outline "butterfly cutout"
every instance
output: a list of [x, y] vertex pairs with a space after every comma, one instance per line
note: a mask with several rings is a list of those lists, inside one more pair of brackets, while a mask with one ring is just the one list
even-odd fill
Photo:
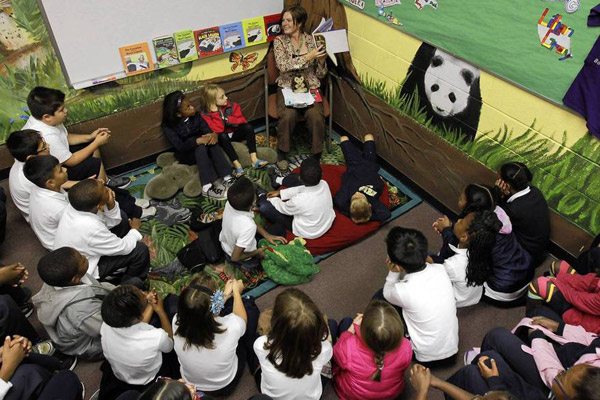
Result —
[[235, 52], [231, 52], [229, 57], [229, 61], [233, 63], [231, 70], [234, 71], [241, 65], [242, 66], [242, 70], [246, 70], [250, 68], [254, 62], [258, 59], [258, 53], [256, 52], [251, 53], [244, 55], [240, 53]]

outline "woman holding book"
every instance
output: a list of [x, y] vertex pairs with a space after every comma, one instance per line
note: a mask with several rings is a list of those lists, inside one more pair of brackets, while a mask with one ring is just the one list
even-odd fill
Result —
[[311, 106], [303, 109], [299, 109], [285, 106], [282, 88], [293, 88], [294, 78], [303, 77], [305, 85], [310, 89], [320, 89], [320, 80], [327, 74], [326, 53], [322, 46], [317, 46], [312, 36], [304, 32], [307, 16], [306, 10], [300, 6], [292, 6], [284, 10], [282, 14], [282, 24], [283, 34], [274, 39], [274, 51], [277, 68], [281, 71], [277, 81], [278, 86], [277, 101], [279, 118], [277, 131], [278, 135], [278, 167], [282, 170], [288, 170], [287, 154], [290, 150], [290, 137], [294, 129], [299, 115], [304, 114], [307, 126], [312, 138], [312, 152], [319, 158], [323, 148], [325, 125], [322, 102], [316, 102]]

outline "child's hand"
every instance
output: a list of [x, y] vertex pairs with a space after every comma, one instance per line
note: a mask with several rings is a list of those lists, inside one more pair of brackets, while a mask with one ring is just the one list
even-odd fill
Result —
[[163, 299], [161, 295], [156, 294], [155, 290], [153, 289], [154, 290], [155, 298], [155, 303], [150, 303], [154, 311], [158, 313], [159, 312], [164, 312], [164, 308]]
[[16, 369], [27, 355], [27, 350], [22, 347], [21, 343], [16, 343], [8, 336], [4, 339], [4, 344], [2, 348], [2, 365], [0, 369], [0, 378], [7, 382], [8, 382], [14, 373]]
[[555, 333], [558, 329], [559, 328], [559, 324], [558, 322], [548, 318], [541, 316], [536, 316], [532, 318], [532, 324], [541, 326]]
[[17, 344], [21, 345], [21, 346], [26, 352], [28, 354], [31, 352], [32, 344], [30, 340], [25, 337], [18, 335], [13, 335], [11, 343], [11, 346]]
[[97, 134], [93, 140], [98, 146], [101, 146], [105, 144], [109, 141], [110, 135], [107, 131], [101, 131], [103, 132], [98, 132]]
[[436, 222], [437, 224], [438, 233], [440, 233], [445, 229], [453, 225], [449, 218], [445, 215], [442, 217], [438, 218]]
[[115, 207], [116, 203], [115, 196], [115, 192], [111, 189], [107, 188], [108, 192], [108, 199], [106, 204], [108, 208], [108, 210], [112, 210]]
[[0, 267], [0, 284], [7, 284], [16, 287], [25, 282], [28, 278], [29, 273], [25, 267], [20, 263], [17, 263], [9, 265]]
[[107, 128], [98, 128], [89, 135], [92, 140], [96, 138], [98, 135], [99, 134], [103, 132], [107, 132], [109, 134], [112, 132]]
[[208, 138], [207, 144], [210, 145], [214, 145], [218, 143], [218, 136], [216, 133], [212, 132], [204, 135], [202, 136]]
[[144, 292], [148, 304], [152, 305], [157, 303], [157, 294], [155, 289], [153, 288], [152, 290], [148, 292]]
[[425, 393], [427, 392], [431, 382], [431, 373], [429, 369], [419, 364], [414, 364], [410, 371], [410, 380], [411, 384], [415, 390], [419, 393]]
[[140, 229], [142, 225], [142, 221], [138, 218], [131, 218], [133, 219], [129, 219], [129, 224], [131, 229], [135, 229], [138, 230]]
[[495, 183], [495, 186], [499, 188], [501, 193], [506, 196], [510, 194], [510, 187], [506, 182], [501, 179], [497, 179]]
[[272, 198], [281, 196], [280, 195], [280, 190], [274, 190], [276, 191], [271, 191], [267, 193], [267, 198]]
[[[477, 365], [479, 369], [481, 376], [486, 379], [499, 376], [499, 372], [495, 360], [490, 358], [486, 356], [483, 356], [479, 358]], [[491, 368], [484, 363], [489, 359], [490, 360]]]
[[354, 320], [353, 321], [353, 325], [355, 324], [359, 326], [361, 325], [363, 317], [363, 314], [358, 312]]
[[256, 250], [255, 249], [254, 256], [263, 259], [265, 258], [265, 252], [267, 248], [265, 247], [261, 247]]
[[441, 230], [439, 229], [439, 225], [438, 220], [437, 220], [432, 223], [432, 227], [433, 229], [436, 233], [441, 235]]
[[428, 255], [426, 258], [426, 263], [433, 264], [435, 263], [432, 257]]
[[234, 279], [233, 282], [233, 292], [241, 295], [244, 289], [244, 284], [242, 280]]
[[287, 240], [285, 237], [272, 235], [269, 234], [264, 237], [267, 242], [273, 245], [277, 245], [279, 243], [275, 243], [278, 241], [282, 243], [283, 244], [287, 244]]
[[224, 292], [225, 297], [227, 298], [232, 295], [233, 291], [233, 287], [234, 281], [235, 280], [231, 279], [227, 281], [225, 285]]

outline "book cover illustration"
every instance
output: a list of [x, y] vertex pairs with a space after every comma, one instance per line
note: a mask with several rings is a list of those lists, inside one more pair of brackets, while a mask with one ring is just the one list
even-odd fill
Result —
[[241, 22], [237, 22], [220, 26], [219, 28], [223, 44], [224, 51], [227, 52], [243, 48], [245, 47], [245, 43], [242, 25]]
[[267, 41], [269, 42], [273, 41], [276, 37], [282, 33], [281, 22], [281, 14], [274, 14], [270, 15], [264, 16], [264, 23], [266, 31], [267, 37]]
[[126, 46], [119, 48], [120, 54], [126, 74], [130, 76], [152, 71], [154, 68], [148, 44], [149, 43], [144, 42]]
[[337, 60], [335, 56], [336, 53], [347, 52], [349, 51], [349, 46], [347, 38], [347, 32], [345, 29], [333, 30], [333, 21], [331, 17], [326, 21], [323, 17], [320, 23], [316, 29], [312, 33], [316, 46], [322, 46], [333, 63], [337, 66]]
[[223, 53], [223, 49], [219, 27], [212, 27], [194, 31], [194, 34], [198, 51], [199, 58], [211, 56], [218, 54]]
[[157, 68], [163, 68], [172, 66], [180, 63], [175, 43], [173, 36], [164, 36], [153, 39], [153, 43], [156, 57], [157, 61]]
[[174, 37], [180, 61], [185, 62], [196, 60], [198, 57], [194, 35], [192, 30], [182, 30], [174, 33]]
[[256, 18], [246, 19], [242, 21], [243, 28], [244, 32], [244, 36], [246, 41], [247, 46], [255, 45], [266, 42], [266, 34], [265, 30], [264, 17], [258, 17]]

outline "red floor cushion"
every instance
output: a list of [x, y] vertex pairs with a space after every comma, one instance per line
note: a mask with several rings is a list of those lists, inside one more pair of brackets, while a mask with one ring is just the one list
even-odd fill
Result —
[[[380, 227], [381, 222], [375, 221], [363, 224], [356, 224], [348, 217], [335, 210], [336, 218], [330, 230], [324, 235], [317, 239], [307, 239], [306, 248], [310, 251], [313, 256], [319, 255], [339, 250], [358, 241]], [[328, 183], [333, 197], [341, 187], [342, 177], [347, 168], [342, 165], [322, 165], [323, 174], [321, 178]], [[379, 200], [389, 208], [389, 200], [387, 184]], [[291, 240], [295, 237], [292, 232], [288, 231], [286, 235], [287, 240]], [[292, 173], [299, 173], [299, 169], [295, 169]]]

